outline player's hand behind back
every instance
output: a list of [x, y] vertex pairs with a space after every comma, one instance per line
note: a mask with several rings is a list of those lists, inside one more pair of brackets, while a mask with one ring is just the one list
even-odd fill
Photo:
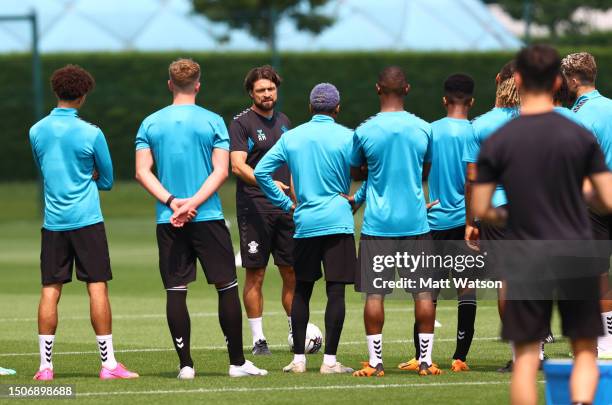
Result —
[[170, 207], [173, 210], [173, 214], [170, 219], [171, 224], [175, 227], [183, 227], [186, 223], [190, 221], [197, 215], [197, 211], [196, 207], [194, 207], [191, 199], [177, 199], [172, 200]]
[[289, 189], [290, 191], [290, 187], [282, 182], [277, 180], [274, 181], [274, 182], [279, 189], [284, 193], [286, 193]]
[[480, 247], [479, 240], [480, 242], [479, 228], [474, 225], [466, 224], [465, 233], [465, 237], [466, 245], [471, 249], [475, 251], [480, 251]]
[[355, 195], [349, 195], [342, 193], [339, 194], [348, 201], [351, 206], [353, 215], [359, 210], [363, 203], [364, 202], [356, 202], [354, 196]]

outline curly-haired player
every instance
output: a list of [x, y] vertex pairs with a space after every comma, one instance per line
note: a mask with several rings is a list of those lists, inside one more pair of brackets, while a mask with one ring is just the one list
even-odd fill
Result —
[[63, 285], [71, 281], [73, 267], [76, 262], [76, 279], [86, 282], [90, 299], [91, 319], [100, 353], [102, 368], [99, 375], [101, 379], [135, 378], [139, 375], [132, 372], [116, 361], [113, 350], [111, 309], [108, 296], [107, 283], [112, 277], [109, 254], [98, 190], [110, 190], [113, 184], [113, 167], [107, 143], [101, 129], [79, 118], [77, 111], [84, 103], [87, 95], [96, 85], [90, 73], [77, 65], [68, 65], [55, 71], [51, 78], [51, 86], [58, 100], [57, 107], [47, 116], [33, 126], [30, 131], [30, 140], [34, 157], [42, 175], [45, 206], [41, 253], [42, 290], [38, 313], [40, 366], [34, 380], [52, 380], [54, 376], [52, 360], [52, 353], [58, 321], [57, 309]]

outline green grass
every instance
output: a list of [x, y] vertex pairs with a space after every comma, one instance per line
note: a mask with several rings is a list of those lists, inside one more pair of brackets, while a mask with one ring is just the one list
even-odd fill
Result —
[[[292, 359], [286, 347], [287, 333], [286, 319], [280, 304], [280, 276], [270, 267], [264, 287], [265, 301], [264, 330], [273, 351], [273, 356], [255, 359], [256, 364], [271, 371], [268, 377], [247, 379], [230, 379], [227, 375], [227, 356], [216, 314], [217, 299], [214, 289], [206, 285], [202, 273], [190, 288], [188, 303], [192, 317], [192, 343], [198, 378], [188, 382], [176, 380], [177, 362], [165, 320], [165, 297], [158, 271], [152, 200], [135, 183], [118, 183], [113, 191], [104, 195], [103, 202], [114, 276], [110, 289], [114, 318], [113, 334], [118, 359], [142, 375], [136, 381], [98, 381], [99, 364], [94, 335], [88, 319], [88, 304], [84, 285], [76, 281], [65, 286], [60, 306], [60, 320], [54, 352], [55, 384], [74, 384], [81, 403], [98, 403], [108, 398], [124, 403], [183, 403], [216, 401], [220, 403], [355, 403], [378, 400], [383, 403], [420, 402], [486, 404], [507, 402], [509, 376], [494, 372], [510, 357], [508, 346], [497, 340], [499, 325], [495, 301], [479, 302], [475, 339], [469, 358], [471, 372], [422, 378], [412, 373], [401, 372], [394, 367], [412, 355], [411, 330], [413, 322], [412, 304], [408, 302], [388, 301], [384, 334], [384, 357], [387, 375], [379, 379], [357, 379], [350, 376], [320, 376], [317, 371], [322, 359], [322, 354], [308, 356], [309, 372], [304, 375], [285, 375], [279, 370]], [[16, 377], [0, 377], [1, 384], [29, 384], [38, 366], [36, 316], [39, 287], [39, 232], [41, 221], [37, 214], [37, 187], [33, 184], [0, 184], [0, 345], [0, 366], [17, 369]], [[352, 290], [347, 293], [347, 316], [338, 355], [343, 363], [355, 367], [367, 357], [362, 316], [363, 298]], [[434, 360], [447, 370], [453, 353], [456, 322], [456, 303], [448, 301], [439, 303], [438, 318], [444, 326], [436, 330]], [[236, 250], [238, 233], [235, 226], [234, 187], [230, 182], [221, 191], [226, 215], [232, 226], [231, 232]], [[323, 329], [324, 287], [319, 282], [313, 296], [311, 321]], [[550, 357], [567, 357], [568, 344], [562, 341], [546, 347]], [[251, 342], [247, 322], [244, 318], [243, 331], [245, 345]], [[243, 271], [239, 269], [241, 285]]]

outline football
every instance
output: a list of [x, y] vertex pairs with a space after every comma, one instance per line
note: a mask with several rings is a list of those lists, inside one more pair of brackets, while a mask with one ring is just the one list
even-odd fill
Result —
[[[307, 327], [305, 343], [305, 354], [315, 354], [321, 349], [323, 341], [322, 333], [320, 329], [315, 325], [311, 323], [308, 323]], [[288, 340], [289, 348], [292, 353], [294, 348], [293, 341], [293, 337], [290, 332], [288, 335]]]

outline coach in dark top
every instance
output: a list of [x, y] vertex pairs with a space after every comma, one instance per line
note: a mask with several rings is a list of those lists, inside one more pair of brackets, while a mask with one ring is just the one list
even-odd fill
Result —
[[[271, 66], [262, 66], [250, 70], [245, 79], [244, 86], [253, 102], [251, 107], [234, 117], [229, 129], [232, 171], [237, 177], [236, 199], [242, 264], [246, 269], [246, 277], [243, 294], [244, 303], [253, 337], [253, 355], [270, 354], [262, 326], [263, 303], [262, 286], [269, 257], [271, 252], [283, 280], [282, 301], [291, 331], [291, 322], [290, 318], [295, 282], [293, 267], [293, 244], [294, 224], [291, 215], [284, 212], [270, 203], [258, 186], [252, 170], [266, 153], [290, 127], [290, 121], [284, 114], [274, 110], [277, 100], [277, 91], [282, 79]], [[291, 178], [287, 165], [283, 165], [275, 172], [273, 177], [277, 186], [286, 193], [290, 192]]]
[[[560, 57], [554, 48], [544, 45], [533, 45], [518, 53], [515, 78], [521, 97], [521, 115], [500, 129], [484, 143], [478, 161], [478, 176], [472, 202], [475, 215], [490, 223], [501, 223], [507, 218], [509, 239], [520, 240], [576, 241], [592, 239], [586, 206], [581, 192], [584, 178], [590, 179], [602, 209], [612, 210], [612, 175], [608, 170], [603, 154], [592, 134], [568, 119], [553, 112], [553, 93], [560, 87]], [[537, 404], [536, 376], [539, 363], [539, 342], [547, 336], [552, 312], [552, 300], [509, 300], [507, 304], [502, 327], [502, 337], [515, 343], [516, 359], [512, 378], [511, 397], [513, 404]], [[583, 278], [579, 281], [590, 291], [588, 300], [559, 301], [558, 306], [562, 319], [563, 333], [571, 339], [574, 356], [574, 367], [570, 382], [572, 403], [592, 403], [597, 385], [596, 339], [602, 332], [598, 298], [598, 277]], [[508, 193], [507, 211], [492, 207], [490, 202], [497, 183], [501, 184]], [[577, 279], [556, 281], [555, 285], [562, 291], [572, 288]], [[508, 295], [521, 286], [517, 283], [508, 283]]]

